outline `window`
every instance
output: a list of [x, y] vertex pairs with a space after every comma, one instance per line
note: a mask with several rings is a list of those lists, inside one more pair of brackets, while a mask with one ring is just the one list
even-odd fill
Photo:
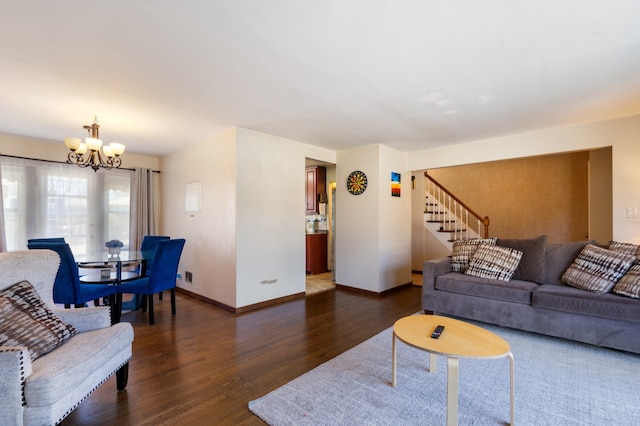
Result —
[[118, 169], [95, 172], [72, 165], [39, 161], [0, 157], [0, 169], [2, 176], [3, 202], [7, 247], [9, 251], [25, 249], [28, 238], [55, 237], [64, 237], [76, 255], [104, 251], [104, 242], [111, 239], [122, 240], [127, 250], [129, 242], [129, 230], [130, 192], [132, 176], [132, 171]]

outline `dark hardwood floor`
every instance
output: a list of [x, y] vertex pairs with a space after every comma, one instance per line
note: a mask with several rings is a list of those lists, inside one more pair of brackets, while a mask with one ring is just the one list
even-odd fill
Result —
[[407, 286], [380, 297], [361, 294], [338, 289], [314, 294], [305, 298], [242, 314], [233, 314], [180, 293], [177, 294], [177, 316], [171, 317], [169, 296], [155, 302], [156, 324], [150, 327], [147, 317], [140, 311], [123, 314], [122, 320], [133, 323], [135, 335], [127, 389], [117, 394], [115, 377], [111, 378], [85, 400], [63, 421], [62, 425], [258, 425], [265, 424], [248, 410], [248, 402], [269, 392], [389, 327], [399, 318], [417, 312], [420, 308], [421, 287]]

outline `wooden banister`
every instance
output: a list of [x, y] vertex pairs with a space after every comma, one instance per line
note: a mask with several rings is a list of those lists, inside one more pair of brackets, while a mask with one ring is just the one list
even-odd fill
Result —
[[480, 222], [484, 225], [484, 238], [488, 238], [489, 232], [489, 225], [490, 221], [488, 216], [483, 217], [477, 213], [447, 189], [435, 179], [432, 176], [428, 175], [428, 171], [424, 171], [424, 176], [428, 179], [443, 192], [472, 215]]

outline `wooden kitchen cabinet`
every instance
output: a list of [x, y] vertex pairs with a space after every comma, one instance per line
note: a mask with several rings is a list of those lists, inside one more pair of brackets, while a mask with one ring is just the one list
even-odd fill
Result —
[[326, 194], [326, 168], [321, 166], [312, 166], [306, 168], [306, 184], [305, 188], [306, 200], [306, 214], [319, 214], [319, 204], [320, 194]]
[[306, 234], [306, 273], [311, 275], [328, 272], [327, 245], [328, 238], [328, 233], [314, 233], [310, 234]]

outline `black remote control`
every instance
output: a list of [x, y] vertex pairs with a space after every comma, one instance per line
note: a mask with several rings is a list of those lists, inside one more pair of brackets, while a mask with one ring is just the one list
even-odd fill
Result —
[[434, 330], [432, 334], [431, 333], [431, 338], [438, 339], [442, 333], [444, 329], [444, 326], [442, 325], [438, 325]]

